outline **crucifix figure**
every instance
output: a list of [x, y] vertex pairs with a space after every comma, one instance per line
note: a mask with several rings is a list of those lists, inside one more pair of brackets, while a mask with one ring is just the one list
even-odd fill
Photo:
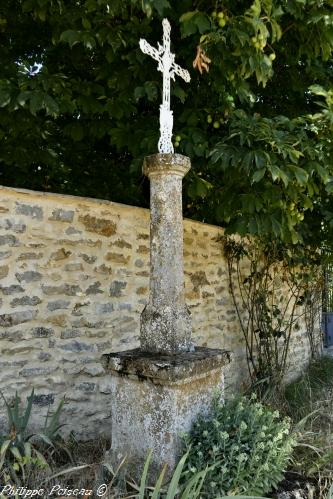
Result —
[[171, 27], [169, 22], [166, 18], [162, 20], [163, 30], [163, 45], [158, 44], [158, 48], [157, 49], [153, 47], [144, 39], [140, 39], [140, 48], [144, 53], [149, 55], [158, 62], [158, 67], [157, 69], [163, 73], [163, 99], [160, 108], [160, 138], [158, 144], [158, 149], [160, 153], [173, 153], [174, 149], [171, 141], [173, 124], [173, 113], [170, 109], [170, 78], [175, 79], [175, 74], [183, 78], [186, 82], [190, 82], [190, 76], [188, 71], [182, 68], [174, 62], [175, 55], [170, 52], [170, 37]]

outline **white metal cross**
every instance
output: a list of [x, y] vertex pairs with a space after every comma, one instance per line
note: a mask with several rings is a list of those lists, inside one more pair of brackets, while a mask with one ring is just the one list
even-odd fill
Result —
[[174, 149], [171, 141], [173, 125], [173, 113], [170, 109], [170, 78], [175, 79], [175, 74], [183, 78], [186, 82], [190, 82], [190, 75], [188, 71], [182, 68], [174, 62], [176, 56], [170, 52], [170, 37], [171, 27], [169, 22], [166, 18], [162, 20], [163, 30], [163, 45], [158, 44], [158, 48], [157, 49], [153, 47], [144, 39], [140, 39], [140, 48], [144, 53], [149, 55], [158, 62], [158, 67], [157, 69], [163, 73], [163, 98], [162, 103], [160, 106], [160, 138], [158, 144], [158, 149], [160, 153], [173, 153]]

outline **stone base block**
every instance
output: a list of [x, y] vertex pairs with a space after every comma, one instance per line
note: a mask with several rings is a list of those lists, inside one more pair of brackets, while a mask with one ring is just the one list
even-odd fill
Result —
[[170, 356], [143, 352], [139, 349], [103, 355], [103, 364], [111, 376], [112, 396], [112, 433], [111, 458], [115, 465], [125, 456], [132, 472], [140, 473], [149, 450], [153, 450], [151, 470], [151, 478], [156, 477], [163, 465], [167, 463], [169, 474], [179, 459], [181, 451], [181, 433], [189, 431], [193, 421], [199, 414], [207, 414], [216, 388], [223, 392], [223, 369], [230, 361], [230, 353], [222, 350], [196, 347], [194, 351]]

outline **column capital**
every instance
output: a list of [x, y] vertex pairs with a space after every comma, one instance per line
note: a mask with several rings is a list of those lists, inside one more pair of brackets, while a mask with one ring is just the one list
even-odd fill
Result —
[[148, 177], [166, 175], [177, 175], [183, 177], [187, 174], [191, 167], [190, 159], [186, 156], [180, 154], [164, 153], [160, 153], [154, 155], [148, 156], [144, 158], [143, 169], [143, 174]]

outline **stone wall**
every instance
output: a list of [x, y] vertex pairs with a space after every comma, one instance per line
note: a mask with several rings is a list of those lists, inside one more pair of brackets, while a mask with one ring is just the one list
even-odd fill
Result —
[[[138, 347], [140, 314], [148, 298], [149, 276], [149, 210], [104, 201], [0, 187], [0, 338], [1, 352], [0, 388], [9, 398], [17, 391], [23, 398], [35, 387], [34, 412], [40, 420], [49, 405], [54, 409], [60, 399], [66, 395], [65, 414], [67, 431], [74, 430], [79, 437], [88, 438], [98, 434], [110, 435], [110, 382], [100, 363], [101, 354]], [[192, 314], [194, 341], [199, 345], [227, 349], [233, 351], [233, 361], [226, 374], [226, 386], [231, 390], [246, 381], [246, 364], [243, 341], [236, 315], [228, 289], [226, 264], [223, 258], [221, 244], [216, 240], [223, 234], [220, 228], [189, 220], [184, 220], [184, 243], [186, 299]], [[294, 375], [303, 368], [308, 358], [308, 344], [303, 330], [297, 333], [293, 342], [292, 371]], [[0, 426], [5, 423], [3, 411], [0, 415]]]

